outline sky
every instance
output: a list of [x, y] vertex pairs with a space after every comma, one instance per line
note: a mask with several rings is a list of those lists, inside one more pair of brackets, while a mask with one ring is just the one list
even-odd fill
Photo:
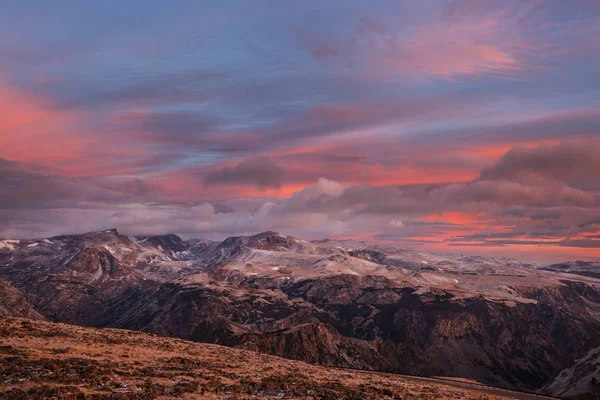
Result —
[[3, 0], [0, 23], [0, 238], [30, 238], [117, 228], [121, 233], [142, 235], [176, 233], [186, 238], [201, 237], [217, 239], [272, 230], [306, 239], [340, 238], [403, 246], [431, 252], [508, 256], [532, 260], [600, 259], [600, 3], [596, 0], [552, 0], [266, 1], [102, 1], [60, 2]]

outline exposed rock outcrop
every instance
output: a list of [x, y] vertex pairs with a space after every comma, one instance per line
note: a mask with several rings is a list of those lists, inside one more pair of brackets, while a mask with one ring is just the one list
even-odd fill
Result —
[[25, 293], [16, 288], [9, 283], [3, 280], [0, 280], [0, 317], [20, 317], [38, 320], [46, 320], [46, 318], [34, 309]]

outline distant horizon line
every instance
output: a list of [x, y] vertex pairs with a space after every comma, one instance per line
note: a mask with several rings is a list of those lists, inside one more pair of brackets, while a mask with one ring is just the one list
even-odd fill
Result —
[[473, 253], [457, 252], [426, 251], [420, 250], [398, 243], [389, 243], [383, 244], [375, 238], [371, 241], [365, 240], [324, 237], [317, 239], [302, 239], [294, 235], [286, 234], [271, 230], [262, 231], [254, 234], [242, 235], [233, 235], [225, 236], [224, 239], [211, 239], [207, 237], [194, 237], [184, 238], [182, 234], [173, 232], [161, 234], [143, 235], [137, 234], [129, 235], [120, 233], [118, 228], [108, 228], [110, 229], [93, 230], [80, 233], [68, 233], [42, 237], [18, 238], [0, 238], [0, 241], [7, 242], [33, 242], [41, 240], [63, 237], [74, 236], [80, 236], [92, 234], [112, 233], [132, 239], [142, 239], [154, 237], [158, 237], [175, 236], [182, 241], [187, 242], [195, 240], [205, 240], [217, 243], [222, 243], [231, 238], [252, 237], [268, 234], [272, 234], [284, 237], [290, 237], [297, 240], [315, 244], [320, 242], [331, 241], [349, 242], [362, 243], [369, 246], [378, 246], [409, 250], [427, 254], [444, 256], [445, 255], [477, 257], [499, 260], [505, 259], [525, 263], [541, 265], [552, 265], [570, 262], [600, 262], [600, 258], [578, 259], [566, 259], [561, 262], [551, 262], [527, 260], [520, 258], [509, 256], [482, 255]]

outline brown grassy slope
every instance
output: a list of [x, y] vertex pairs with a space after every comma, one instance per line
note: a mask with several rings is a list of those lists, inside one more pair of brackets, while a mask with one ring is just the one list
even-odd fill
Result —
[[513, 398], [510, 394], [495, 397], [476, 388], [459, 389], [442, 383], [415, 380], [394, 375], [329, 368], [279, 358], [249, 351], [162, 337], [131, 331], [111, 329], [98, 329], [5, 317], [0, 319], [0, 399], [169, 399], [250, 399], [273, 398], [302, 399], [494, 399]]

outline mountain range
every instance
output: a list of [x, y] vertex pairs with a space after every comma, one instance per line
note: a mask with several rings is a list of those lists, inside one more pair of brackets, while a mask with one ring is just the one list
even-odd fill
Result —
[[508, 258], [430, 254], [392, 246], [381, 246], [353, 240], [332, 240], [306, 241], [274, 232], [228, 238], [221, 242], [206, 240], [183, 240], [175, 235], [151, 236], [125, 236], [114, 230], [30, 240], [0, 240], [0, 315], [102, 328], [120, 328], [239, 348], [328, 366], [425, 376], [440, 376], [474, 380], [483, 384], [576, 399], [600, 399], [600, 263], [578, 261], [552, 265], [526, 263]]

